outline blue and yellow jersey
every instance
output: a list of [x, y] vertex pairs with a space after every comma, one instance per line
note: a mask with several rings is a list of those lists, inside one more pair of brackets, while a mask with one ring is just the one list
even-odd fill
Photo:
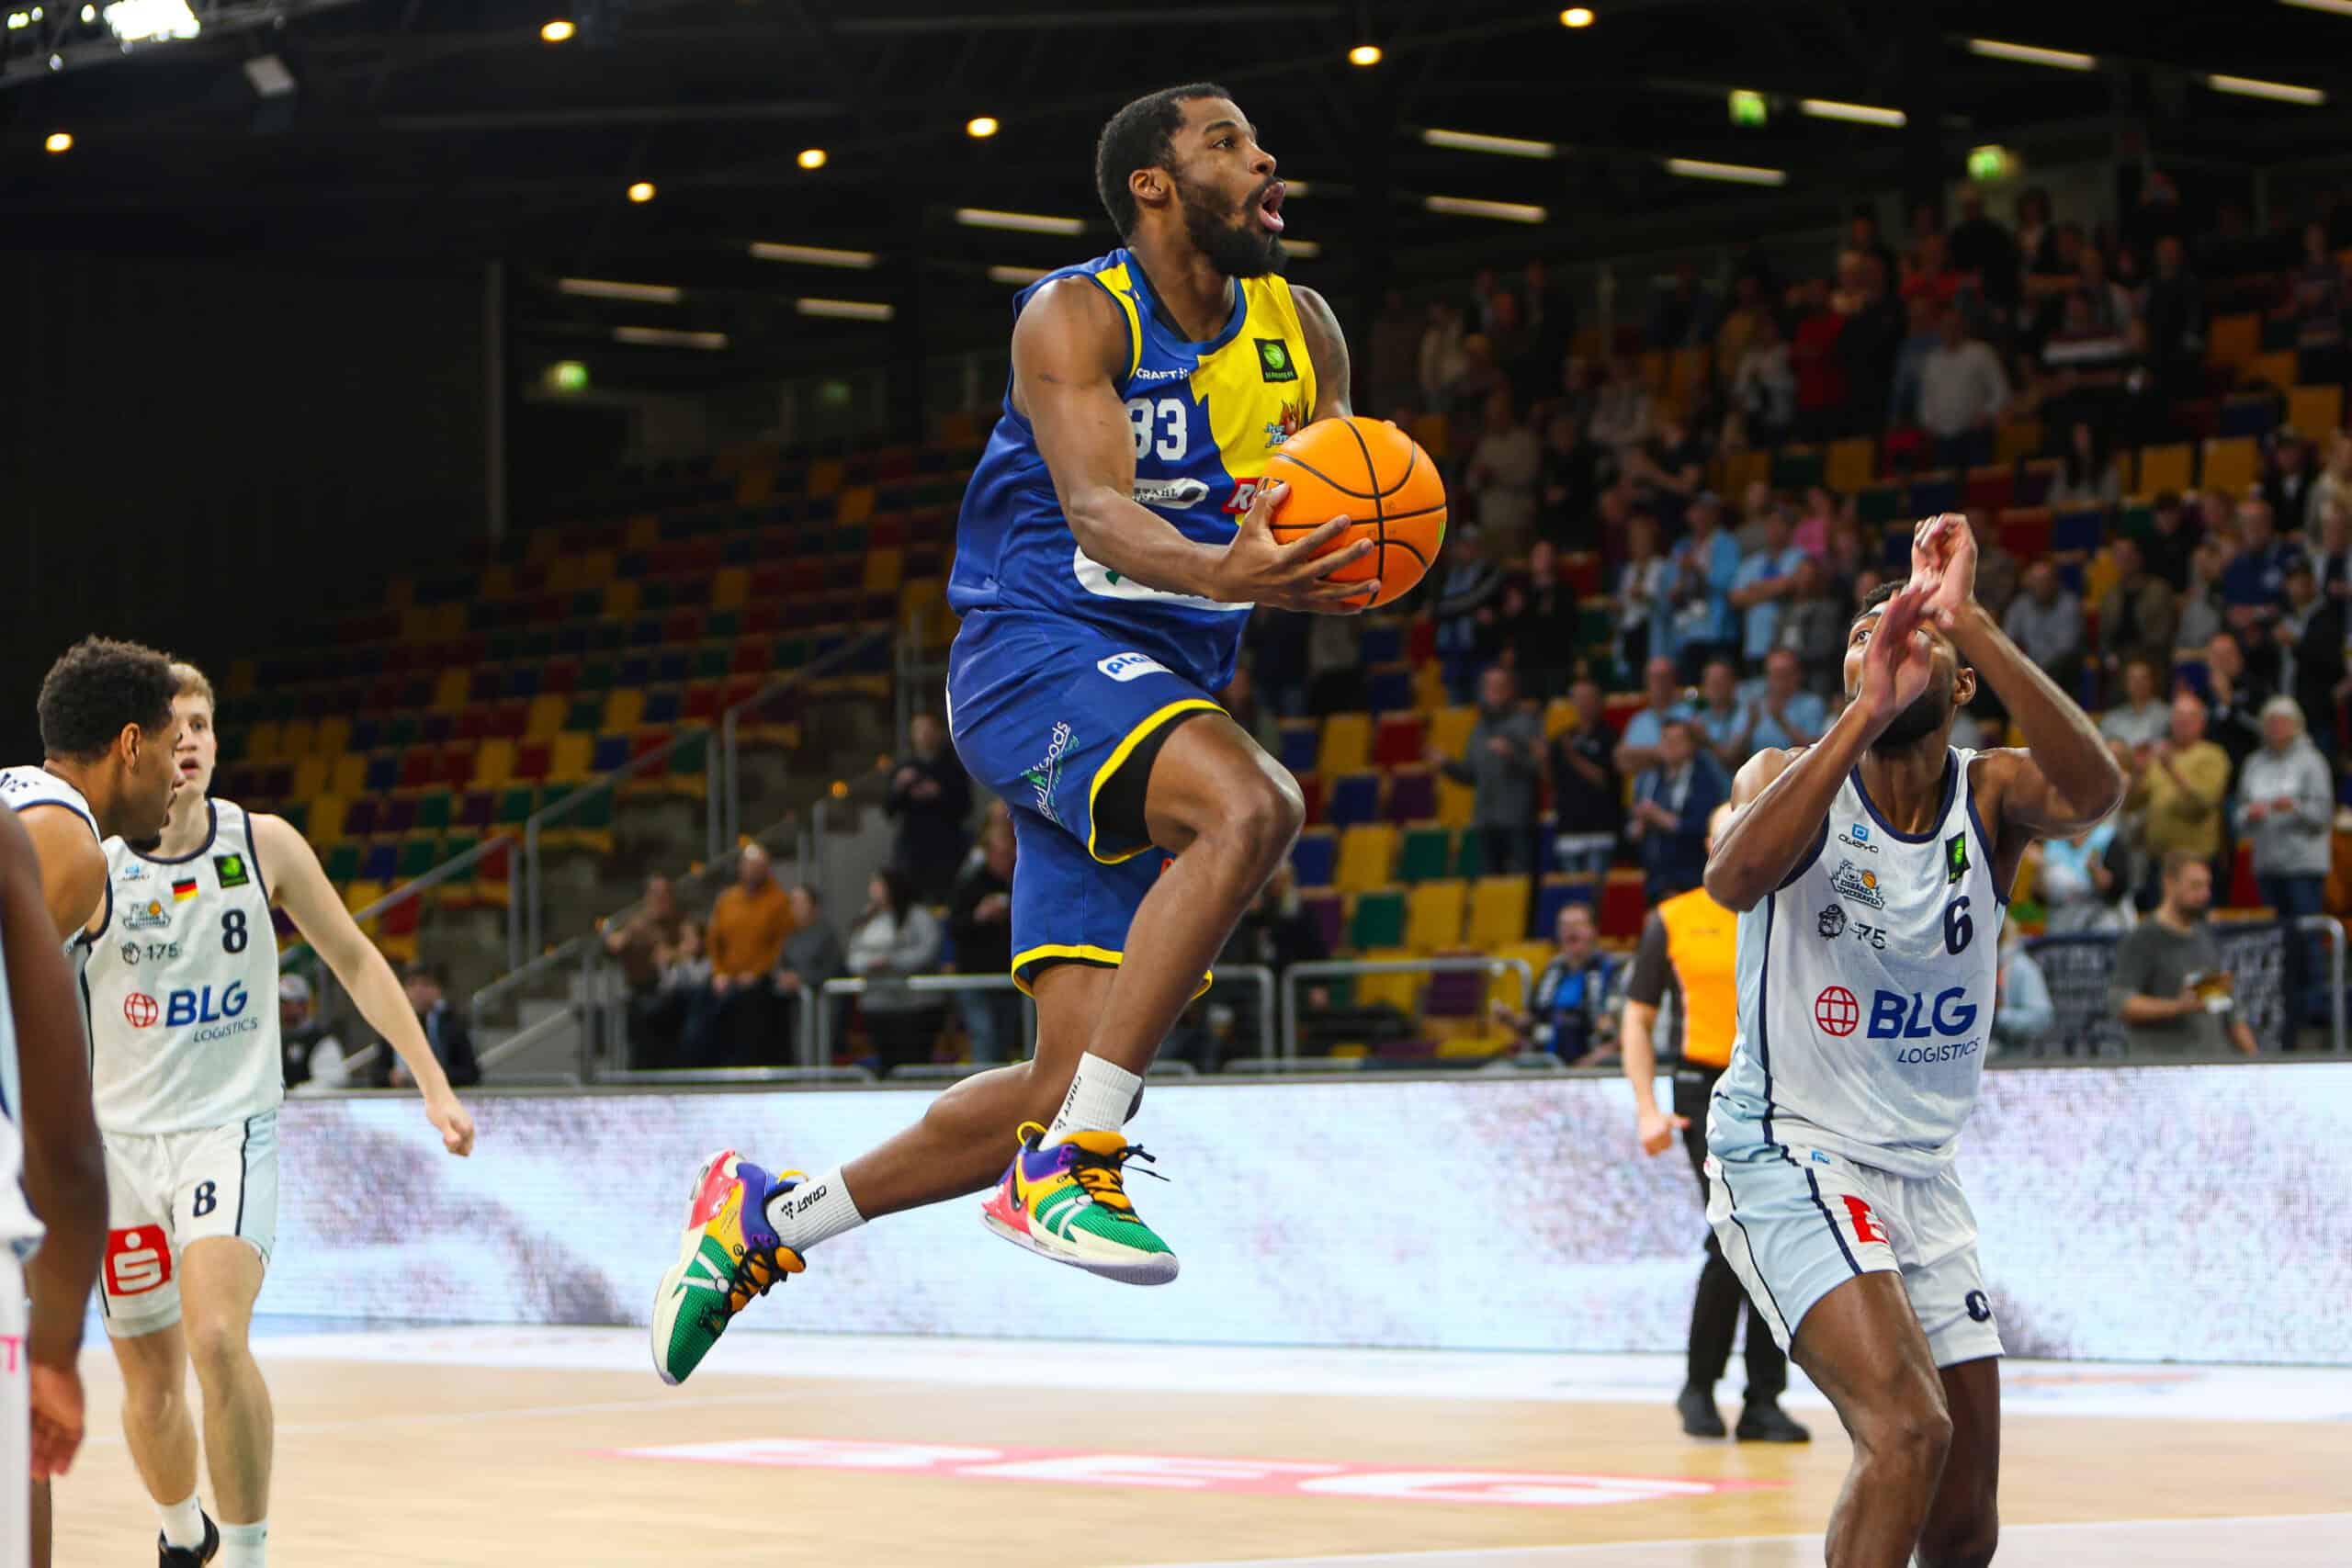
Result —
[[[1193, 541], [1222, 546], [1234, 536], [1272, 451], [1313, 415], [1317, 383], [1288, 284], [1277, 276], [1238, 280], [1233, 314], [1213, 341], [1187, 342], [1168, 323], [1137, 261], [1121, 249], [1038, 280], [1015, 298], [1016, 313], [1049, 281], [1086, 276], [1116, 303], [1128, 329], [1128, 364], [1118, 387], [1132, 425], [1136, 457], [1134, 499]], [[947, 594], [952, 607], [967, 618], [1001, 613], [1074, 617], [1154, 657], [1210, 693], [1230, 681], [1249, 608], [1147, 588], [1111, 570], [1077, 547], [1028, 421], [1013, 408], [1009, 388], [1003, 412], [972, 476], [959, 516], [957, 555]]]

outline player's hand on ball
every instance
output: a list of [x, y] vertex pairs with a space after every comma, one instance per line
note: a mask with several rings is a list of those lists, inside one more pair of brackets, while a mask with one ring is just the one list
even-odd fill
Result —
[[1285, 545], [1274, 539], [1271, 517], [1288, 487], [1278, 480], [1261, 484], [1221, 564], [1215, 598], [1223, 603], [1253, 604], [1288, 610], [1329, 614], [1351, 614], [1363, 607], [1379, 586], [1376, 581], [1334, 583], [1324, 581], [1330, 572], [1364, 558], [1375, 546], [1366, 538], [1324, 557], [1317, 554], [1347, 530], [1351, 520], [1344, 516], [1331, 518], [1312, 532]]
[[1863, 658], [1860, 697], [1875, 729], [1884, 728], [1927, 689], [1933, 671], [1933, 642], [1923, 627], [1932, 587], [1916, 579], [1886, 602], [1875, 625], [1868, 631]]
[[1929, 597], [1922, 618], [1949, 631], [1973, 599], [1977, 558], [1976, 543], [1964, 515], [1948, 513], [1923, 520], [1916, 528], [1912, 554], [1911, 581], [1929, 583]]
[[447, 1153], [463, 1158], [469, 1155], [475, 1140], [475, 1127], [469, 1114], [454, 1097], [428, 1101], [426, 1108], [428, 1120], [441, 1134]]
[[28, 1362], [31, 1440], [31, 1476], [37, 1482], [66, 1474], [83, 1439], [85, 1428], [84, 1393], [77, 1371], [71, 1367], [56, 1368], [34, 1359]]

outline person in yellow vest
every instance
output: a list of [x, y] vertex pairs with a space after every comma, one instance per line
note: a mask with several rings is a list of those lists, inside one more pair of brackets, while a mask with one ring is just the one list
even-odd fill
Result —
[[[1704, 1119], [1710, 1095], [1730, 1058], [1736, 1030], [1736, 917], [1701, 886], [1668, 898], [1650, 910], [1627, 983], [1619, 1038], [1626, 1072], [1634, 1093], [1639, 1146], [1650, 1157], [1666, 1151], [1679, 1132], [1700, 1183], [1702, 1209], [1706, 1199]], [[1713, 1386], [1724, 1374], [1746, 1293], [1710, 1228], [1690, 1327], [1686, 1381], [1677, 1404], [1686, 1434], [1722, 1438], [1727, 1430], [1714, 1402]], [[1743, 1412], [1735, 1430], [1739, 1441], [1808, 1442], [1810, 1432], [1781, 1411], [1779, 1401], [1787, 1382], [1787, 1359], [1752, 1303], [1746, 1342], [1747, 1387]], [[1655, 1080], [1659, 1050], [1656, 1038], [1662, 1002], [1673, 1000], [1665, 1054], [1676, 1058], [1671, 1117], [1658, 1109]], [[1731, 812], [1725, 805], [1710, 815], [1706, 842], [1709, 853]]]

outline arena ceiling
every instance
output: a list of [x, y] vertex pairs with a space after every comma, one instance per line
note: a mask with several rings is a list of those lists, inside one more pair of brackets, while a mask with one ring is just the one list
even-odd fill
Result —
[[[1939, 161], [1956, 173], [1969, 147], [2027, 138], [2097, 156], [2137, 137], [2165, 156], [2240, 167], [2341, 152], [2352, 122], [2352, 4], [2256, 0], [2143, 9], [2126, 28], [2110, 8], [2030, 3], [1889, 6], [1855, 0], [1600, 0], [1587, 27], [1542, 4], [1310, 0], [1048, 8], [1005, 0], [186, 0], [204, 29], [192, 40], [121, 45], [99, 8], [73, 0], [0, 0], [0, 245], [58, 254], [262, 255], [398, 268], [467, 267], [504, 256], [548, 321], [590, 325], [662, 303], [557, 295], [560, 276], [676, 288], [678, 325], [820, 348], [873, 328], [775, 308], [803, 296], [885, 302], [919, 291], [931, 323], [1001, 310], [1008, 270], [1056, 265], [1111, 242], [1090, 186], [1091, 140], [1104, 116], [1136, 90], [1205, 75], [1231, 86], [1302, 190], [1286, 209], [1291, 236], [1321, 248], [1292, 274], [1345, 288], [1377, 234], [1400, 277], [1461, 271], [1477, 259], [1733, 239], [1747, 226], [1828, 220], [1860, 191], [1894, 189]], [[976, 207], [1079, 220], [1079, 234], [968, 227], [956, 214]], [[847, 270], [755, 256], [754, 243], [872, 254], [872, 265]], [[2212, 73], [2316, 91], [2319, 105], [2216, 90]], [[1806, 112], [1804, 99], [1905, 112], [1908, 129]], [[1431, 209], [1431, 197], [1541, 209], [1539, 222]], [[1697, 177], [1671, 159], [1781, 172], [1771, 186]], [[2092, 56], [2089, 65], [1982, 53], [1972, 38]], [[1766, 124], [1734, 124], [1732, 89], [1763, 95]], [[1432, 130], [1534, 144], [1500, 150], [1428, 137]], [[1362, 44], [1381, 50], [1376, 65], [1348, 63]]]

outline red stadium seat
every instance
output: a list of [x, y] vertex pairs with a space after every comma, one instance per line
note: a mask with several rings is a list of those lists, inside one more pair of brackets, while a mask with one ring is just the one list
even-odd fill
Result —
[[1647, 908], [1642, 872], [1623, 868], [1611, 870], [1602, 885], [1600, 909], [1600, 935], [1608, 941], [1634, 941], [1639, 938]]

